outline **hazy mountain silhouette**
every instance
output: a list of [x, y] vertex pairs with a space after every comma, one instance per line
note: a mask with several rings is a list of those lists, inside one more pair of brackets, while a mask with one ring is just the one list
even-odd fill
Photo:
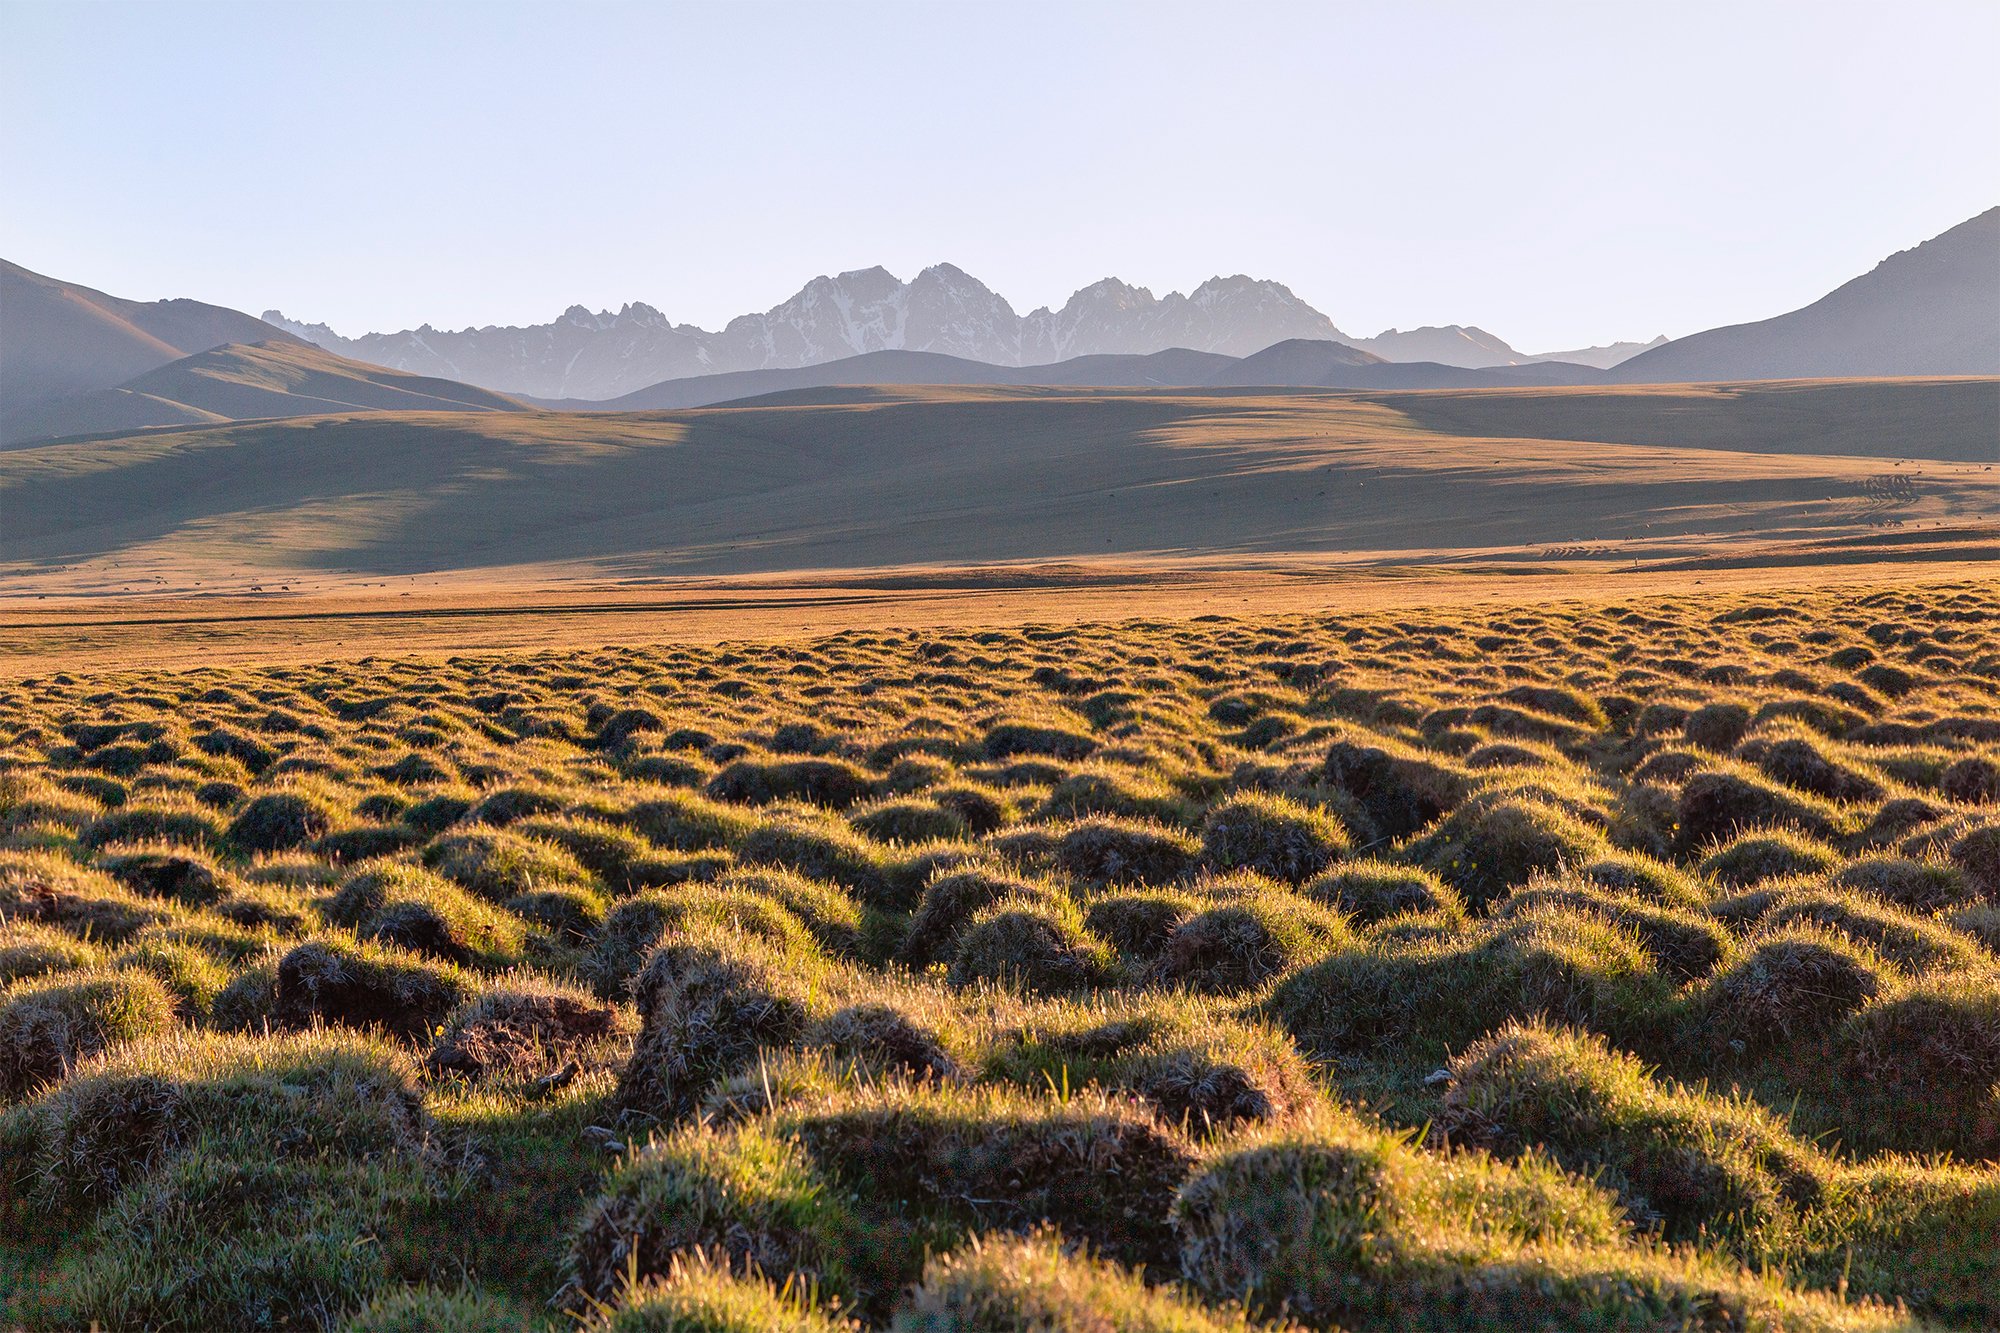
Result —
[[2000, 374], [2000, 207], [1995, 207], [1913, 248], [1893, 254], [1869, 271], [1802, 309], [1759, 322], [1716, 328], [1670, 342], [1616, 366], [1610, 378], [1633, 383], [1860, 376]]
[[186, 299], [138, 303], [37, 273], [0, 259], [0, 409], [0, 422], [38, 404], [117, 384], [188, 355], [233, 342], [300, 342], [295, 336], [241, 312]]
[[1430, 363], [1393, 363], [1340, 342], [1293, 338], [1241, 358], [1181, 347], [1143, 355], [1093, 354], [1042, 365], [1009, 368], [933, 352], [882, 350], [808, 367], [740, 372], [668, 380], [613, 399], [529, 399], [540, 406], [569, 411], [642, 411], [693, 408], [794, 391], [833, 387], [908, 385], [991, 385], [1129, 388], [1275, 387], [1280, 388], [1456, 388], [1597, 383], [1603, 376], [1593, 368], [1556, 364], [1475, 369]]
[[1058, 311], [1042, 308], [1021, 316], [999, 295], [954, 265], [939, 263], [906, 284], [880, 267], [815, 278], [790, 299], [761, 314], [740, 316], [718, 332], [672, 322], [651, 306], [636, 304], [594, 314], [578, 305], [550, 325], [445, 331], [430, 328], [344, 339], [323, 325], [299, 323], [271, 310], [266, 319], [338, 353], [379, 364], [545, 398], [605, 399], [631, 393], [663, 379], [816, 365], [877, 351], [933, 352], [998, 366], [1023, 366], [1105, 354], [1147, 354], [1177, 347], [1241, 356], [1291, 337], [1346, 340], [1330, 320], [1280, 284], [1239, 276], [1212, 279], [1190, 293], [1161, 297], [1110, 278], [1080, 290]]
[[0, 443], [11, 444], [75, 436], [121, 433], [156, 427], [206, 425], [242, 420], [367, 411], [525, 411], [525, 405], [481, 388], [364, 365], [282, 335], [266, 342], [220, 346], [170, 363], [111, 388], [99, 389], [10, 413], [0, 431]]
[[1408, 330], [1389, 329], [1372, 338], [1349, 340], [1352, 344], [1394, 362], [1427, 361], [1470, 368], [1484, 368], [1557, 361], [1606, 369], [1667, 340], [1663, 335], [1650, 343], [1628, 341], [1563, 351], [1532, 354], [1519, 351], [1500, 338], [1474, 325], [1427, 326]]

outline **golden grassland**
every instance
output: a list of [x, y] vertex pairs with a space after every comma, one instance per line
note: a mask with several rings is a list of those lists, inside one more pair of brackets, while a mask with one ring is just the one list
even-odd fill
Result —
[[1434, 565], [1360, 559], [1082, 561], [973, 567], [939, 565], [704, 579], [508, 582], [467, 575], [331, 583], [277, 582], [240, 594], [0, 597], [0, 679], [69, 669], [322, 662], [388, 653], [417, 654], [793, 638], [852, 629], [961, 629], [1035, 623], [1072, 624], [1131, 618], [1361, 611], [1428, 606], [1519, 606], [1557, 601], [1732, 591], [1787, 597], [1829, 587], [1918, 586], [1990, 577], [2000, 554], [2000, 527], [1974, 526], [1807, 542], [1734, 543], [1718, 554], [1627, 564], [1557, 552], [1542, 560], [1474, 560]]
[[1994, 523], [2000, 443], [2000, 382], [1988, 379], [1385, 394], [1248, 390], [1241, 393], [961, 387], [825, 390], [670, 414], [371, 412], [139, 433], [0, 451], [0, 598], [144, 593], [165, 596], [286, 590], [343, 596], [382, 583], [585, 587], [803, 571], [1018, 563], [1320, 560], [1420, 566], [1581, 560], [1609, 567], [1713, 557], [1750, 545], [1934, 534]]
[[[1154, 578], [1142, 609], [1073, 571], [1069, 591], [1127, 613], [983, 624], [963, 586], [932, 624], [726, 635], [778, 610], [712, 609], [715, 642], [575, 643], [516, 653], [458, 651], [375, 621], [372, 655], [287, 656], [274, 629], [262, 664], [159, 663], [111, 642], [99, 666], [21, 655], [0, 688], [0, 1326], [438, 1328], [1055, 1330], [1993, 1327], [2000, 1303], [2000, 591], [1928, 565], [1925, 578], [1783, 587], [1770, 569], [1681, 571], [1679, 586], [1571, 582], [1495, 603], [1489, 583], [1418, 606], [1384, 576], [1348, 606], [1253, 601]], [[926, 595], [924, 574], [854, 576], [848, 593]]]

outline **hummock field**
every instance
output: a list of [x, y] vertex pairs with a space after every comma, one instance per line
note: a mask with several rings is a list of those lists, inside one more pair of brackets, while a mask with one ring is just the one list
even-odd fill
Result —
[[703, 1330], [1784, 1329], [1992, 1328], [2000, 1322], [2000, 595], [1990, 578], [1919, 579], [1887, 571], [1736, 588], [1723, 570], [1579, 596], [1397, 606], [1395, 584], [1347, 610], [1167, 590], [1147, 615], [855, 628], [646, 643], [452, 648], [448, 618], [404, 642], [386, 622], [346, 621], [292, 654], [223, 650], [125, 622], [12, 628], [0, 712], [0, 1327]]

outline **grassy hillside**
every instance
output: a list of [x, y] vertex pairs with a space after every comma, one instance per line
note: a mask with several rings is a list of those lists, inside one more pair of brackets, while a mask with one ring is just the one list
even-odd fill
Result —
[[2000, 370], [2000, 209], [1996, 206], [1908, 250], [1891, 255], [1871, 270], [1805, 307], [1763, 321], [1706, 330], [1643, 352], [1611, 370], [1611, 380], [1637, 382], [1883, 375], [1993, 375]]
[[58, 672], [0, 688], [0, 1326], [393, 1329], [1058, 1330], [1983, 1329], [2000, 1319], [2000, 595], [1968, 584], [1763, 597], [1663, 596], [1598, 603], [841, 634], [830, 638], [183, 671]]
[[222, 346], [177, 360], [117, 386], [57, 401], [9, 416], [0, 439], [4, 443], [126, 432], [148, 428], [346, 412], [526, 411], [525, 405], [499, 394], [451, 381], [409, 374], [352, 361], [309, 345], [287, 340]]
[[0, 455], [0, 563], [18, 581], [61, 576], [78, 588], [118, 567], [175, 585], [294, 572], [555, 569], [621, 576], [1142, 555], [1252, 557], [1289, 552], [1377, 553], [1396, 560], [1585, 547], [1628, 560], [1755, 539], [1818, 538], [1992, 517], [1995, 490], [1977, 462], [1897, 469], [1866, 453], [1971, 460], [1992, 444], [1982, 406], [1993, 384], [1890, 382], [1688, 390], [1503, 391], [1495, 394], [1207, 394], [1001, 388], [815, 390], [729, 407], [658, 415], [402, 414], [331, 416], [23, 448]]
[[0, 323], [0, 399], [9, 429], [14, 414], [53, 400], [108, 387], [180, 358], [225, 344], [271, 340], [296, 344], [292, 336], [245, 313], [192, 300], [133, 301], [41, 275], [0, 259], [0, 305], [6, 316]]
[[1922, 462], [2000, 463], [2000, 380], [1988, 377], [1842, 381], [1809, 380], [1650, 386], [1617, 390], [1549, 388], [1498, 392], [1440, 392], [1370, 397], [1441, 433], [1503, 438], [1534, 437], [1746, 452], [1828, 454]]

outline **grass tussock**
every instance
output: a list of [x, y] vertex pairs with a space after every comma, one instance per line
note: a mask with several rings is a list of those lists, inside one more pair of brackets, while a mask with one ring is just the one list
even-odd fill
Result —
[[569, 1320], [614, 1329], [1874, 1328], [2000, 1325], [2000, 598], [1966, 585], [1378, 613], [840, 634], [817, 640], [73, 675], [0, 682], [0, 1326], [512, 1329]]

